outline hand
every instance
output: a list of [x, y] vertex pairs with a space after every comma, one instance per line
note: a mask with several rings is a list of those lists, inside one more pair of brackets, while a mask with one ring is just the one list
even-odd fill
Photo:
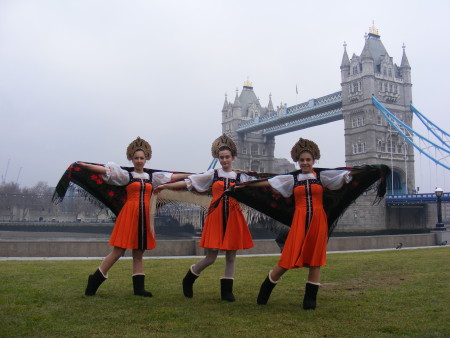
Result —
[[157, 187], [153, 189], [153, 193], [157, 193], [156, 194], [160, 192], [165, 189], [164, 184], [160, 185]]

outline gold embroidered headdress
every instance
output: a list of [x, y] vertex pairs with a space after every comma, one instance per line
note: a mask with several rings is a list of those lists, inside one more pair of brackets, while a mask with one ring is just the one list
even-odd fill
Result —
[[226, 147], [230, 149], [232, 157], [237, 156], [237, 149], [236, 145], [233, 140], [229, 137], [227, 135], [223, 134], [215, 140], [212, 144], [211, 149], [211, 153], [214, 158], [218, 158], [219, 156], [219, 149], [222, 147]]
[[294, 162], [298, 162], [301, 153], [305, 151], [307, 151], [311, 153], [313, 157], [314, 160], [318, 160], [320, 157], [320, 151], [316, 143], [310, 140], [306, 139], [300, 138], [293, 147], [291, 151], [291, 157]]
[[152, 150], [150, 144], [145, 140], [140, 138], [140, 137], [136, 137], [138, 138], [131, 142], [127, 148], [127, 159], [130, 160], [132, 159], [135, 152], [141, 149], [144, 153], [146, 160], [150, 159], [152, 155]]

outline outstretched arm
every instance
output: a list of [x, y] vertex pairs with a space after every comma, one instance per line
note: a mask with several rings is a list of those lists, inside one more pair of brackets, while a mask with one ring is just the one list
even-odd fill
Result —
[[90, 171], [101, 174], [105, 174], [106, 172], [106, 168], [103, 166], [98, 165], [90, 164], [83, 162], [77, 162], [78, 165]]
[[268, 181], [266, 180], [264, 181], [259, 181], [255, 182], [249, 181], [243, 184], [238, 184], [234, 186], [234, 189], [239, 189], [247, 187], [270, 187], [270, 185]]
[[179, 189], [186, 188], [187, 186], [186, 182], [184, 180], [182, 181], [175, 182], [173, 183], [168, 183], [157, 186], [153, 191], [156, 193], [157, 193], [165, 189]]
[[177, 181], [183, 179], [187, 177], [192, 174], [184, 174], [178, 173], [176, 174], [172, 174], [171, 180], [173, 181]]

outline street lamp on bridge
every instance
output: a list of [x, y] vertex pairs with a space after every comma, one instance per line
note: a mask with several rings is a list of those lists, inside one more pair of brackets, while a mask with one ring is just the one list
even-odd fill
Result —
[[436, 188], [435, 193], [435, 194], [437, 198], [437, 212], [438, 222], [437, 222], [435, 227], [434, 230], [438, 231], [442, 231], [446, 230], [446, 229], [443, 222], [442, 221], [442, 215], [441, 200], [443, 193], [443, 189], [439, 188]]

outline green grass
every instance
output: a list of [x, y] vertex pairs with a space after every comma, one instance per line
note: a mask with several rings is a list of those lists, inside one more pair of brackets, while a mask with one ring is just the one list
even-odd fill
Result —
[[228, 336], [255, 337], [283, 337], [287, 336], [324, 337], [450, 337], [450, 247], [432, 249], [333, 254], [328, 256], [328, 266], [322, 269], [322, 284], [318, 296], [318, 308], [314, 311], [303, 311], [301, 305], [307, 269], [290, 270], [274, 290], [267, 306], [256, 306], [256, 298], [260, 285], [268, 271], [277, 261], [278, 257], [238, 257], [234, 291], [237, 301], [233, 303], [221, 302], [220, 297], [219, 278], [223, 275], [224, 259], [220, 257], [216, 263], [205, 271], [194, 284], [194, 299], [184, 299], [181, 289], [181, 281], [189, 266], [198, 259], [145, 259], [147, 288], [155, 294], [153, 298], [136, 297], [132, 293], [131, 260], [121, 260], [110, 271], [109, 278], [100, 288], [95, 297], [84, 297], [84, 291], [87, 275], [97, 268], [99, 261], [0, 261], [0, 337], [20, 336], [47, 337], [65, 336], [74, 337], [97, 336], [101, 337], [144, 336], [166, 337], [179, 336], [223, 337]]

